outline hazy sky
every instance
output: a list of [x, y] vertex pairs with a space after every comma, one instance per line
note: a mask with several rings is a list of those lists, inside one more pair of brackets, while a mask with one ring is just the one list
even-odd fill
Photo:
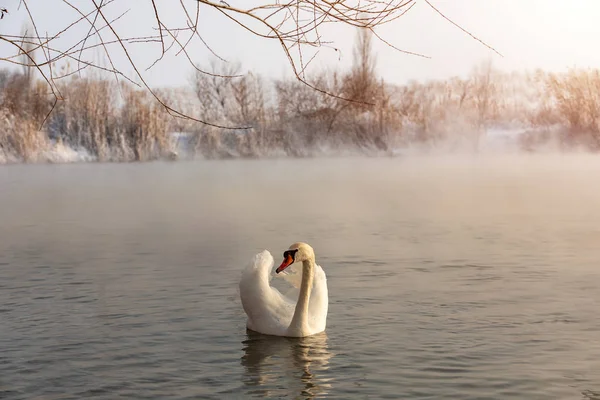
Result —
[[[499, 51], [505, 57], [500, 57], [443, 19], [423, 1], [418, 0], [410, 13], [377, 31], [398, 48], [429, 55], [432, 59], [425, 59], [398, 52], [376, 41], [375, 49], [378, 56], [378, 72], [389, 82], [401, 83], [412, 79], [421, 80], [467, 74], [479, 62], [490, 57], [496, 67], [504, 70], [543, 69], [557, 71], [572, 67], [600, 67], [600, 55], [597, 44], [600, 40], [600, 0], [430, 0], [434, 5], [457, 23]], [[245, 70], [251, 70], [273, 78], [279, 78], [290, 74], [290, 66], [278, 43], [253, 36], [212, 9], [202, 6], [200, 20], [202, 36], [219, 55], [231, 61], [239, 61]], [[154, 86], [189, 84], [191, 68], [184, 55], [174, 56], [174, 51], [150, 70], [145, 71], [160, 54], [160, 45], [130, 44], [128, 48], [147, 81]], [[123, 37], [155, 34], [154, 12], [150, 2], [116, 0], [110, 7], [109, 14], [115, 16], [126, 10], [131, 10], [114, 26]], [[341, 49], [341, 55], [324, 48], [311, 66], [313, 71], [323, 68], [347, 68], [352, 60], [353, 29], [336, 26], [324, 32], [325, 38]], [[28, 2], [40, 32], [56, 33], [78, 17], [61, 0], [32, 0]], [[0, 22], [2, 34], [19, 34], [27, 15], [23, 6], [19, 7], [19, 0], [0, 0], [0, 4], [8, 9], [10, 13]], [[163, 20], [174, 26], [183, 26], [185, 22], [179, 2], [174, 0], [159, 0], [158, 4]], [[194, 62], [207, 64], [211, 57], [208, 51], [197, 39], [189, 49]], [[121, 49], [115, 46], [112, 50], [113, 59], [124, 73], [132, 74]], [[62, 35], [61, 47], [78, 41], [87, 29], [81, 24], [81, 29]], [[228, 0], [230, 5], [242, 7], [251, 0]], [[14, 50], [2, 43], [0, 50], [4, 57]], [[196, 4], [191, 0], [184, 1], [192, 7]], [[82, 0], [74, 4], [92, 4]], [[100, 51], [88, 56], [100, 57]]]

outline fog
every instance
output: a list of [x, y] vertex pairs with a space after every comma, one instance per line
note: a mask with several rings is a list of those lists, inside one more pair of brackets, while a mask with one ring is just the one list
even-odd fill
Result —
[[316, 238], [317, 232], [296, 229], [300, 220], [332, 219], [338, 223], [360, 231], [369, 219], [382, 220], [389, 213], [416, 218], [448, 219], [467, 225], [472, 218], [488, 218], [490, 224], [523, 224], [525, 219], [552, 218], [569, 215], [571, 223], [583, 220], [587, 225], [595, 220], [600, 227], [600, 188], [595, 183], [600, 177], [600, 158], [587, 154], [527, 154], [431, 155], [408, 155], [390, 158], [364, 158], [360, 157], [258, 160], [203, 161], [170, 163], [162, 162], [139, 164], [88, 164], [41, 166], [14, 165], [0, 169], [0, 200], [5, 246], [13, 240], [25, 240], [29, 235], [52, 238], [61, 226], [83, 228], [87, 235], [122, 229], [132, 229], [143, 235], [146, 228], [153, 227], [159, 230], [182, 229], [181, 234], [200, 235], [206, 240], [217, 240], [215, 235], [224, 235], [259, 247], [267, 244], [255, 237], [252, 232], [270, 232], [280, 237], [277, 242], [293, 241], [306, 235]]

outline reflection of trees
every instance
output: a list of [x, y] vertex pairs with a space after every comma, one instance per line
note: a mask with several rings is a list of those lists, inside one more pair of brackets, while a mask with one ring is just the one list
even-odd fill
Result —
[[323, 372], [328, 369], [329, 360], [333, 355], [328, 348], [327, 337], [325, 333], [303, 338], [290, 338], [262, 335], [248, 331], [248, 337], [242, 342], [244, 353], [240, 362], [245, 367], [244, 382], [252, 395], [269, 398], [292, 394], [294, 398], [312, 399], [319, 395], [326, 394], [332, 386], [329, 378], [323, 376]]

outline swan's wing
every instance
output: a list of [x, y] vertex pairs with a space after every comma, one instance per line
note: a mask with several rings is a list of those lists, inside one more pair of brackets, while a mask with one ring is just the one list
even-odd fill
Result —
[[271, 274], [274, 262], [272, 255], [266, 249], [264, 251], [256, 255], [244, 270], [239, 284], [241, 301], [244, 309], [248, 317], [248, 327], [253, 330], [263, 333], [268, 334], [280, 335], [285, 332], [290, 322], [293, 315], [295, 304], [289, 299], [282, 295], [280, 291], [270, 285], [272, 275]]
[[283, 288], [283, 294], [290, 302], [296, 303], [299, 295], [299, 291], [301, 284], [302, 278], [301, 263], [299, 267], [297, 263], [287, 268], [279, 274], [278, 273], [277, 278], [281, 277], [284, 281], [290, 285]]
[[302, 274], [300, 268], [296, 268], [296, 263], [287, 268], [279, 274], [284, 280], [291, 284], [293, 288], [299, 289], [301, 285], [302, 278]]

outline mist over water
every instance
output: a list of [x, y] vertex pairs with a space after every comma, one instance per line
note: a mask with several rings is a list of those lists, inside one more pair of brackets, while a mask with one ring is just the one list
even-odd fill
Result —
[[[600, 399], [600, 268], [600, 158], [594, 155], [525, 155], [413, 156], [389, 158], [358, 158], [157, 163], [140, 164], [12, 165], [0, 169], [0, 399], [60, 398], [65, 399], [98, 398], [323, 398]], [[254, 254], [266, 248], [278, 259], [291, 243], [301, 240], [311, 244], [328, 277], [330, 307], [326, 333], [302, 340], [248, 335], [237, 289], [240, 272]]]

